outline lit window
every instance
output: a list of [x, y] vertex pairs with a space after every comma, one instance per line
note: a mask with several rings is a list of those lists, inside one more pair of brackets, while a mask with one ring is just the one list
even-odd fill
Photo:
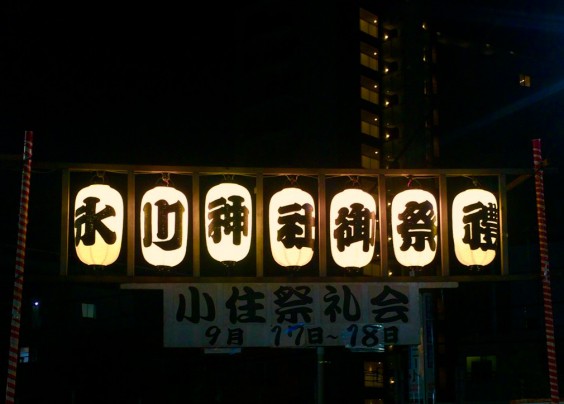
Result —
[[376, 71], [378, 70], [378, 59], [377, 57], [378, 53], [378, 49], [372, 46], [365, 43], [360, 43], [360, 63], [364, 66]]
[[475, 381], [492, 381], [496, 370], [496, 356], [491, 356], [472, 356], [466, 357], [466, 371], [468, 376], [470, 380]]
[[523, 87], [531, 87], [531, 77], [528, 75], [524, 74], [520, 74], [519, 77], [519, 85]]
[[30, 361], [30, 356], [29, 347], [24, 347], [20, 348], [19, 362], [22, 363], [29, 363]]
[[361, 133], [372, 137], [379, 138], [380, 136], [379, 128], [378, 123], [378, 117], [376, 114], [369, 112], [365, 110], [361, 110]]
[[378, 38], [378, 20], [377, 16], [363, 9], [360, 9], [360, 31], [365, 33], [373, 37]]
[[364, 169], [379, 169], [380, 167], [380, 163], [379, 159], [371, 158], [365, 155], [361, 156], [361, 167]]
[[94, 304], [86, 303], [82, 303], [82, 318], [88, 318], [95, 319], [96, 317], [96, 307]]
[[379, 100], [378, 88], [378, 84], [375, 80], [362, 76], [360, 82], [361, 87], [360, 90], [362, 100], [368, 101], [374, 104], [378, 104]]
[[367, 169], [380, 169], [380, 150], [372, 146], [366, 144], [362, 144], [361, 147], [362, 152], [361, 161], [362, 168]]
[[379, 361], [364, 361], [364, 386], [367, 387], [381, 388], [384, 387], [384, 369], [383, 362]]

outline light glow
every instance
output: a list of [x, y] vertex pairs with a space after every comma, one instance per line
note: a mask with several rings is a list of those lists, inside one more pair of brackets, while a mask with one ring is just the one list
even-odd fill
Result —
[[181, 263], [186, 255], [188, 233], [188, 202], [186, 196], [174, 187], [158, 186], [145, 193], [141, 201], [140, 214], [140, 225], [142, 254], [146, 261], [152, 265], [162, 267], [173, 267]]
[[[375, 237], [376, 227], [375, 223], [376, 209], [376, 203], [374, 197], [361, 189], [351, 188], [343, 191], [334, 196], [331, 202], [330, 209], [330, 225], [331, 253], [334, 260], [341, 268], [361, 268], [369, 264], [374, 256], [375, 246]], [[339, 239], [337, 236], [345, 230], [347, 233], [347, 237], [353, 237], [358, 240], [350, 242], [350, 238], [344, 245], [339, 245]], [[363, 223], [362, 227], [356, 225], [354, 221], [359, 219], [360, 215], [363, 219]], [[358, 208], [362, 208], [361, 212]], [[356, 234], [362, 232], [363, 234]]]
[[205, 200], [205, 218], [206, 246], [213, 259], [227, 264], [240, 261], [246, 257], [250, 251], [251, 237], [253, 226], [253, 211], [251, 195], [245, 187], [234, 183], [222, 183], [213, 187], [207, 192]]
[[391, 215], [393, 246], [395, 257], [400, 264], [406, 267], [423, 267], [432, 262], [436, 255], [437, 243], [437, 205], [435, 197], [429, 192], [421, 189], [408, 189], [397, 194], [392, 200]]
[[88, 265], [105, 266], [112, 264], [118, 258], [121, 248], [124, 217], [124, 207], [123, 200], [119, 192], [105, 184], [94, 184], [80, 190], [75, 198], [74, 213], [74, 231], [75, 250], [80, 261]]
[[454, 198], [452, 206], [452, 225], [455, 254], [459, 262], [467, 266], [484, 266], [489, 264], [494, 260], [499, 236], [498, 206], [496, 198], [491, 192], [481, 189], [474, 188], [461, 192]]
[[[284, 267], [300, 267], [305, 265], [310, 262], [314, 254], [313, 244], [315, 239], [315, 203], [312, 196], [308, 193], [296, 187], [288, 187], [274, 194], [270, 201], [269, 208], [269, 231], [271, 251], [274, 259], [278, 264]], [[284, 235], [284, 228], [294, 227], [296, 229], [290, 234]], [[295, 241], [291, 247], [284, 246], [288, 242], [290, 237], [295, 237]], [[304, 220], [294, 220], [290, 223], [285, 220], [293, 216], [296, 216]], [[312, 226], [308, 226], [305, 222], [309, 219], [312, 223]], [[288, 212], [285, 214], [280, 212], [284, 210]], [[291, 205], [296, 208], [290, 210]], [[309, 213], [306, 211], [310, 209]]]

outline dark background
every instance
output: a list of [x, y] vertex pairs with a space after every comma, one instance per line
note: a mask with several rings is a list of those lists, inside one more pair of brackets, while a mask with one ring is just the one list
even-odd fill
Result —
[[[87, 6], [67, 2], [43, 3], [7, 1], [0, 7], [0, 110], [1, 154], [20, 154], [24, 130], [35, 131], [34, 154], [37, 161], [202, 165], [221, 166], [351, 166], [359, 164], [350, 158], [338, 159], [334, 156], [345, 142], [329, 132], [341, 123], [332, 120], [333, 108], [348, 108], [336, 99], [337, 76], [349, 40], [354, 44], [357, 33], [343, 29], [339, 38], [300, 34], [300, 27], [306, 27], [320, 4], [338, 15], [341, 6], [314, 1], [310, 6], [272, 1], [222, 5], [206, 2], [184, 6], [165, 3], [127, 5], [101, 1]], [[432, 0], [418, 3], [427, 9], [433, 30], [440, 32], [438, 67], [441, 138], [441, 158], [436, 164], [453, 167], [476, 165], [494, 167], [531, 166], [531, 138], [542, 138], [544, 152], [556, 166], [562, 158], [562, 86], [561, 67], [564, 60], [561, 4], [547, 1], [456, 1]], [[509, 51], [518, 59], [518, 66], [531, 65], [533, 87], [526, 93], [513, 92], [488, 94], [488, 89], [500, 81], [499, 63], [506, 67]], [[292, 27], [297, 34], [277, 42], [276, 31]], [[327, 95], [314, 106], [308, 97], [313, 92]], [[267, 116], [254, 112], [255, 104], [261, 100]], [[255, 30], [270, 39], [252, 41]], [[282, 105], [264, 106], [274, 99], [283, 100]], [[335, 27], [340, 22], [329, 20], [324, 23]], [[478, 152], [481, 158], [468, 158]]]

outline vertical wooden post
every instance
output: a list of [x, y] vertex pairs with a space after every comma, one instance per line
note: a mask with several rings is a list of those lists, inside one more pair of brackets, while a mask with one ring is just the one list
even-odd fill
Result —
[[15, 402], [17, 366], [19, 357], [19, 342], [21, 311], [23, 289], [24, 273], [25, 253], [27, 233], [28, 215], [28, 209], [30, 190], [33, 132], [27, 130], [25, 133], [23, 159], [22, 181], [21, 186], [19, 218], [14, 285], [13, 300], [11, 318], [10, 344], [9, 349], [5, 404], [11, 404]]
[[555, 404], [559, 404], [558, 378], [555, 345], [552, 300], [548, 254], [548, 247], [545, 215], [544, 194], [544, 190], [542, 170], [541, 143], [540, 139], [533, 139], [533, 151], [535, 182], [537, 214], [539, 241], [540, 260], [542, 275], [542, 285], [546, 339], [548, 366], [549, 383], [550, 389], [551, 403]]

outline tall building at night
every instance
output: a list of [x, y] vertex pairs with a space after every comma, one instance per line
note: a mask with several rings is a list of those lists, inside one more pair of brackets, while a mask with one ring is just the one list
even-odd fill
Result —
[[397, 3], [389, 2], [374, 9], [372, 2], [367, 2], [359, 9], [360, 31], [360, 93], [361, 141], [362, 167], [370, 168], [431, 167], [438, 157], [437, 120], [438, 112], [436, 106], [437, 81], [434, 66], [436, 59], [436, 51], [433, 41], [433, 35], [428, 32], [428, 23], [424, 16], [420, 5], [413, 3]]
[[[230, 99], [230, 108], [218, 117], [225, 129], [231, 132], [242, 149], [256, 147], [271, 154], [268, 164], [371, 168], [430, 167], [438, 157], [436, 90], [434, 35], [429, 32], [421, 5], [405, 2], [368, 2], [355, 3], [302, 4], [298, 11], [285, 6], [246, 4], [234, 12], [237, 17], [230, 34], [232, 44], [226, 58], [230, 61], [222, 67], [231, 83], [224, 83], [224, 96]], [[250, 165], [261, 165], [260, 157], [248, 155]]]

